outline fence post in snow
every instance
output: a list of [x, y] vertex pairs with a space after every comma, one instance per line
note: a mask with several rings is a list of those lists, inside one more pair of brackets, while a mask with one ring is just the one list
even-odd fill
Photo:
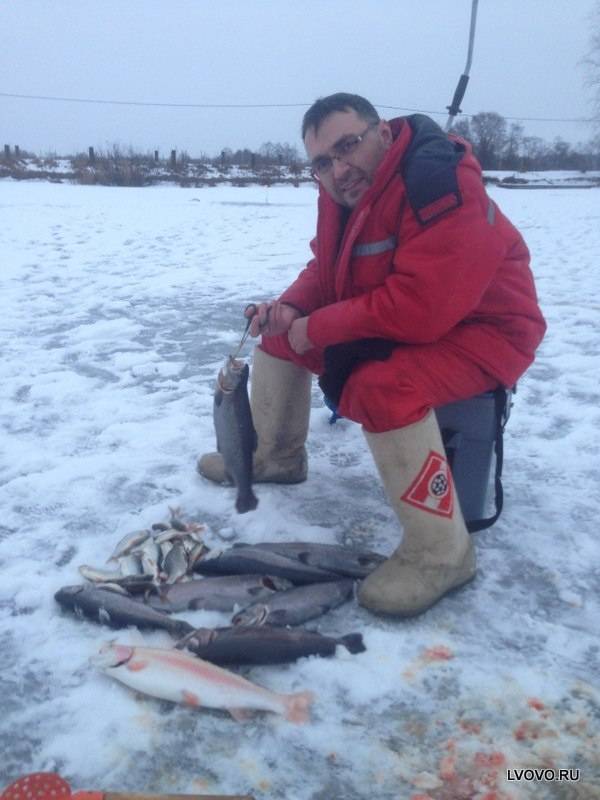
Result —
[[18, 145], [15, 145], [14, 148], [15, 155], [16, 159], [19, 159], [20, 157], [20, 149]]
[[89, 147], [88, 151], [89, 155], [89, 163], [94, 165], [95, 161], [95, 156], [94, 149], [93, 147]]
[[159, 152], [160, 151], [156, 150], [154, 152], [154, 159], [155, 163], [158, 163], [159, 161]]
[[5, 159], [9, 160], [10, 158], [10, 145], [4, 145], [4, 155]]
[[174, 168], [176, 167], [176, 150], [171, 150], [171, 155], [170, 159], [171, 167]]

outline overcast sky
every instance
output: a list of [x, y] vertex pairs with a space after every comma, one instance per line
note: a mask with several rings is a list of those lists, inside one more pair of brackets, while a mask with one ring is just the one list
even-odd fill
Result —
[[[217, 154], [223, 147], [256, 149], [266, 141], [300, 144], [299, 127], [303, 112], [316, 97], [342, 90], [366, 95], [386, 119], [407, 112], [402, 109], [424, 110], [445, 125], [446, 111], [466, 62], [472, 0], [283, 0], [0, 0], [0, 93], [143, 103], [186, 104], [293, 104], [277, 108], [183, 108], [23, 99], [0, 95], [0, 142], [43, 153], [69, 154], [93, 146], [104, 149], [116, 144], [142, 151], [184, 149], [192, 156]], [[496, 111], [507, 118], [582, 119], [592, 115], [590, 91], [584, 86], [585, 70], [580, 62], [589, 48], [591, 14], [598, 0], [480, 0], [471, 77], [462, 107], [464, 112]], [[585, 123], [523, 121], [525, 133], [553, 141], [557, 135], [573, 143], [590, 140], [593, 130]]]

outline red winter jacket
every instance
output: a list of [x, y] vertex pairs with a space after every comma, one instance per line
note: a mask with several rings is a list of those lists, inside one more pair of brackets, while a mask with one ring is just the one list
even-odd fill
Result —
[[420, 114], [391, 121], [394, 140], [376, 174], [374, 182], [354, 208], [344, 227], [345, 211], [322, 188], [319, 197], [317, 234], [311, 245], [315, 257], [280, 299], [309, 315], [307, 334], [318, 348], [368, 337], [378, 337], [406, 344], [432, 343], [444, 338], [504, 385], [511, 386], [530, 364], [547, 327], [538, 306], [527, 247], [519, 233], [486, 194], [479, 165], [466, 141], [446, 135], [436, 123]]

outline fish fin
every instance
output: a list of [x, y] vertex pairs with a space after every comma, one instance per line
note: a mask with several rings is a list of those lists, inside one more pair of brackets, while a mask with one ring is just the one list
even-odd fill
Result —
[[248, 722], [254, 715], [254, 713], [252, 710], [240, 708], [227, 708], [228, 713], [231, 715], [234, 720], [240, 723]]
[[268, 618], [268, 623], [270, 626], [281, 627], [285, 627], [288, 623], [286, 609], [277, 609], [270, 612], [268, 606], [264, 606], [264, 611], [255, 624], [262, 625], [266, 624]]
[[284, 696], [285, 708], [284, 716], [289, 721], [295, 723], [306, 723], [309, 719], [309, 710], [311, 705], [315, 698], [314, 692], [309, 691], [300, 692]]
[[[313, 554], [308, 551], [298, 551], [294, 556], [297, 560], [306, 565], [311, 566], [319, 566], [318, 559], [315, 559]], [[317, 561], [317, 563], [314, 562]]]
[[256, 509], [259, 502], [250, 487], [247, 492], [242, 493], [238, 493], [235, 505], [238, 513], [244, 513]]
[[182, 698], [182, 702], [186, 705], [194, 707], [198, 707], [201, 705], [200, 698], [195, 693], [184, 690], [182, 690], [181, 694]]
[[149, 646], [148, 641], [140, 629], [132, 627], [130, 627], [127, 632], [127, 640], [129, 645], [133, 647], [138, 646]]
[[146, 660], [139, 658], [132, 658], [127, 663], [127, 670], [135, 672], [140, 671], [146, 668], [149, 662]]
[[362, 634], [358, 633], [353, 633], [341, 637], [337, 640], [339, 644], [345, 646], [350, 653], [354, 654], [366, 651], [366, 647], [364, 644]]

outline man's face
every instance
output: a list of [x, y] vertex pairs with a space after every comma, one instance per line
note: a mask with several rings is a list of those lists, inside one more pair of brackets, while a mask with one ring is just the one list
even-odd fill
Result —
[[[321, 163], [327, 165], [332, 156], [331, 168], [319, 171], [318, 180], [337, 203], [352, 209], [371, 185], [377, 170], [392, 142], [392, 134], [388, 123], [383, 120], [375, 124], [371, 124], [351, 108], [347, 111], [333, 112], [323, 120], [316, 133], [313, 127], [307, 130], [304, 141], [307, 154], [311, 162], [318, 167]], [[345, 153], [345, 145], [349, 142], [357, 144], [350, 148], [351, 152]], [[356, 136], [362, 137], [360, 141], [356, 143]]]

